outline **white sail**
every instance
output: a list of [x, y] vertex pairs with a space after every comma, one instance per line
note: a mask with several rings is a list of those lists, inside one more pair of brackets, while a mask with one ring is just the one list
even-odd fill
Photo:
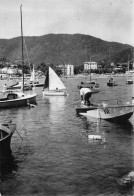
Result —
[[35, 76], [34, 65], [33, 66], [33, 70], [31, 74], [30, 81], [33, 82], [34, 82], [35, 78]]
[[49, 90], [65, 90], [66, 88], [61, 80], [58, 76], [53, 70], [50, 66], [49, 68]]

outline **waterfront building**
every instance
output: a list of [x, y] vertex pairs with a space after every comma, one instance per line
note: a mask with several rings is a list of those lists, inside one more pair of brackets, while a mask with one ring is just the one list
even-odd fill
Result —
[[97, 70], [97, 62], [84, 62], [84, 70], [86, 71], [92, 69], [93, 70]]
[[63, 75], [70, 76], [74, 75], [74, 65], [68, 64], [66, 65], [58, 65], [58, 66], [61, 70]]

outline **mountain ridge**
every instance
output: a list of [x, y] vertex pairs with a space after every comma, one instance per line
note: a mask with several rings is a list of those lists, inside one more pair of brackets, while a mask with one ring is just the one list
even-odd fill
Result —
[[[52, 34], [48, 34], [40, 36], [24, 36], [24, 39], [26, 44], [26, 48], [24, 48], [24, 55], [26, 60], [27, 60], [27, 56], [26, 51], [28, 52], [28, 56], [30, 60], [30, 62], [36, 65], [38, 65], [42, 63], [42, 62], [47, 63], [51, 63], [55, 65], [60, 64], [69, 64], [80, 65], [89, 60], [100, 62], [104, 59], [109, 58], [109, 54], [110, 55], [114, 57], [123, 51], [124, 51], [133, 47], [132, 46], [127, 44], [124, 44], [116, 42], [110, 42], [88, 35], [76, 33], [77, 34], [56, 34], [50, 33]], [[16, 38], [6, 39], [0, 39], [0, 58], [6, 58], [12, 60], [10, 61], [14, 61], [18, 59], [21, 59], [21, 37], [14, 37]]]

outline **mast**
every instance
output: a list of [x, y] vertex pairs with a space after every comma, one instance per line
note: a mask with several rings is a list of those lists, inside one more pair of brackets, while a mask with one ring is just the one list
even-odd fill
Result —
[[90, 46], [90, 89], [91, 87], [91, 44]]
[[111, 67], [111, 52], [109, 47], [109, 56], [110, 68], [110, 77], [111, 75], [112, 70]]
[[23, 75], [23, 88], [22, 89], [24, 93], [24, 56], [23, 43], [23, 32], [22, 19], [22, 5], [20, 6], [20, 10], [21, 24], [21, 35], [22, 49], [22, 61]]

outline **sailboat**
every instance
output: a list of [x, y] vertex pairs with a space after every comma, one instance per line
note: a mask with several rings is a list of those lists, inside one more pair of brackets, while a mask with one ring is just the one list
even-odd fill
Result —
[[22, 91], [16, 91], [18, 90], [14, 91], [5, 89], [4, 93], [3, 91], [4, 97], [0, 99], [0, 108], [8, 108], [15, 107], [30, 106], [30, 104], [36, 104], [36, 98], [37, 94], [34, 92], [30, 93], [32, 94], [27, 94], [23, 91], [25, 91], [24, 84], [24, 63], [23, 46], [23, 37], [22, 20], [22, 6], [20, 7], [21, 19], [21, 30], [22, 46], [22, 57], [23, 73], [23, 80]]
[[126, 73], [126, 78], [127, 76], [126, 83], [127, 84], [133, 84], [133, 75], [129, 69], [129, 58], [128, 61], [128, 71]]
[[65, 86], [61, 80], [51, 67], [48, 67], [46, 76], [43, 90], [43, 96], [67, 96], [67, 90]]
[[4, 124], [0, 124], [0, 158], [4, 157], [10, 154], [11, 152], [10, 144], [11, 142], [11, 138], [16, 129], [16, 124], [15, 124], [11, 122], [10, 123]]
[[40, 82], [36, 79], [35, 74], [34, 66], [33, 64], [33, 69], [31, 73], [30, 82], [30, 84], [33, 88], [33, 86], [37, 87], [41, 87], [44, 86], [44, 83], [38, 83]]

